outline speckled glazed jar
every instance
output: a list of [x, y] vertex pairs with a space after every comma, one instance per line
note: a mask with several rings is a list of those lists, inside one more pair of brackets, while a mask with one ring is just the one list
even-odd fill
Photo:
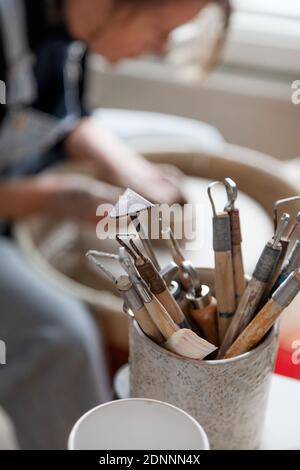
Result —
[[[149, 398], [164, 401], [179, 407], [194, 417], [203, 427], [208, 436], [212, 449], [239, 449], [250, 450], [259, 448], [262, 434], [269, 389], [278, 343], [278, 325], [274, 327], [262, 343], [252, 351], [232, 359], [216, 361], [200, 361], [181, 358], [159, 346], [146, 337], [135, 322], [131, 321], [129, 326], [130, 346], [130, 393], [132, 398]], [[213, 285], [212, 272], [207, 269], [204, 281]]]

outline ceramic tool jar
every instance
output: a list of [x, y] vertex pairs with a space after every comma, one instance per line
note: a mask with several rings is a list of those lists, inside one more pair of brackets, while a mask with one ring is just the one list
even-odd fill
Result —
[[[278, 325], [275, 325], [259, 346], [247, 353], [240, 356], [225, 360], [207, 360], [199, 361], [182, 358], [164, 349], [146, 337], [135, 321], [131, 321], [129, 326], [130, 348], [130, 394], [132, 398], [147, 398], [159, 400], [175, 405], [192, 415], [204, 428], [208, 436], [212, 449], [218, 449], [233, 450], [237, 449], [250, 450], [259, 448], [262, 435], [269, 390], [278, 344]], [[214, 280], [212, 270], [207, 269], [201, 271], [202, 280], [213, 289]]]

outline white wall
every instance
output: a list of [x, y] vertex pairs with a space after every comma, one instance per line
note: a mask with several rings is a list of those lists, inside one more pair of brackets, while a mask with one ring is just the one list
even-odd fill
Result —
[[160, 71], [152, 74], [151, 78], [146, 78], [147, 70], [142, 73], [132, 73], [131, 69], [122, 68], [120, 73], [114, 73], [103, 70], [97, 60], [93, 59], [91, 63], [89, 103], [93, 107], [115, 107], [163, 112], [202, 120], [215, 125], [223, 134], [228, 142], [245, 146], [268, 153], [282, 159], [288, 159], [300, 156], [300, 105], [294, 105], [291, 101], [291, 84], [293, 80], [280, 83], [243, 77], [239, 77], [222, 72], [215, 73], [204, 86], [188, 83], [187, 80], [176, 79], [170, 76], [170, 80]]

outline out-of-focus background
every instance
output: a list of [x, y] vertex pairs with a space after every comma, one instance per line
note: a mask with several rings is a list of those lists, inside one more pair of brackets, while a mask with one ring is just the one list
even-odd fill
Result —
[[[176, 164], [192, 177], [185, 187], [189, 201], [203, 203], [206, 209], [205, 222], [200, 228], [199, 252], [190, 254], [200, 266], [213, 266], [210, 219], [211, 213], [206, 194], [207, 181], [230, 175], [235, 178], [241, 189], [240, 203], [244, 243], [244, 253], [247, 273], [251, 274], [263, 245], [272, 232], [272, 206], [276, 199], [300, 194], [300, 105], [293, 101], [300, 75], [300, 0], [294, 0], [251, 0], [232, 0], [233, 11], [225, 44], [217, 66], [208, 76], [204, 76], [202, 66], [207, 60], [207, 48], [220, 32], [210, 11], [172, 33], [167, 57], [144, 57], [137, 60], [127, 60], [112, 68], [104, 58], [94, 55], [89, 58], [86, 101], [104, 123], [142, 153], [157, 160]], [[22, 244], [33, 260], [32, 251], [36, 246], [30, 239], [39, 239], [39, 251], [44, 251], [42, 263], [44, 270], [44, 258], [51, 258], [51, 244], [55, 238], [56, 259], [50, 264], [68, 276], [64, 280], [70, 290], [94, 305], [99, 283], [89, 271], [83, 274], [80, 258], [88, 248], [95, 245], [93, 232], [82, 236], [85, 231], [81, 230], [73, 249], [77, 254], [68, 263], [65, 258], [62, 268], [57, 242], [61, 238], [65, 256], [66, 241], [77, 233], [73, 226], [59, 227], [45, 240], [40, 240], [41, 233], [45, 232], [36, 220], [30, 227], [22, 225], [18, 232]], [[300, 379], [300, 367], [292, 358], [300, 339], [300, 298], [295, 300], [282, 319], [281, 338], [276, 372]], [[112, 362], [116, 367], [126, 359], [124, 316], [112, 322], [112, 299], [108, 290], [109, 286], [102, 278], [102, 290], [96, 308], [102, 319], [105, 308], [109, 315], [104, 315], [110, 339], [113, 343]], [[293, 217], [299, 211], [299, 204], [288, 207]], [[99, 247], [109, 251], [109, 244], [104, 243]], [[50, 276], [55, 278], [58, 273], [51, 271]], [[210, 23], [215, 29], [213, 34], [210, 29]], [[116, 303], [116, 311], [121, 305]]]
[[[97, 57], [91, 58], [91, 83], [89, 101], [94, 107], [112, 107], [163, 112], [205, 121], [217, 127], [228, 142], [244, 146], [264, 152], [282, 160], [286, 160], [298, 157], [300, 144], [299, 121], [300, 107], [291, 103], [292, 83], [300, 78], [300, 54], [300, 4], [298, 0], [266, 0], [262, 2], [258, 0], [232, 0], [233, 11], [229, 33], [220, 64], [204, 83], [199, 86], [199, 47], [194, 64], [192, 59], [183, 66], [188, 57], [189, 48], [197, 48], [197, 44], [201, 43], [201, 31], [196, 22], [182, 27], [173, 33], [173, 57], [168, 61], [161, 59], [149, 59], [134, 61], [128, 61], [118, 67], [118, 73], [109, 73]], [[176, 67], [169, 62], [173, 61], [181, 64]]]
[[[300, 78], [300, 0], [251, 0], [232, 0], [233, 12], [226, 45], [219, 65], [203, 83], [199, 72], [198, 55], [193, 62], [193, 56], [185, 63], [189, 51], [195, 49], [201, 40], [201, 29], [196, 21], [177, 30], [173, 34], [169, 60], [152, 58], [126, 62], [119, 66], [117, 72], [111, 73], [97, 56], [90, 59], [90, 84], [89, 103], [94, 107], [120, 108], [165, 113], [203, 121], [216, 127], [227, 142], [260, 151], [287, 163], [283, 168], [289, 181], [293, 181], [300, 191], [300, 105], [292, 103], [293, 83]], [[300, 378], [300, 366], [292, 362], [290, 353], [296, 349], [300, 335], [300, 300], [296, 309], [294, 305], [285, 315], [282, 322], [280, 349], [276, 369], [278, 373]], [[250, 229], [255, 240], [255, 227]], [[240, 153], [240, 160], [248, 157]], [[266, 193], [269, 188], [266, 181]]]
[[[214, 267], [212, 244], [212, 212], [207, 196], [207, 183], [230, 176], [237, 182], [240, 191], [238, 203], [241, 213], [244, 258], [246, 273], [251, 275], [264, 245], [273, 234], [273, 205], [276, 200], [300, 194], [300, 0], [231, 0], [233, 11], [226, 32], [217, 5], [212, 4], [193, 21], [172, 32], [167, 53], [164, 57], [145, 56], [139, 59], [125, 60], [113, 66], [103, 57], [91, 54], [88, 58], [85, 101], [97, 118], [117, 135], [123, 138], [132, 148], [152, 161], [177, 166], [184, 174], [182, 189], [189, 203], [200, 204], [201, 214], [194, 249], [185, 253], [198, 267]], [[123, 313], [121, 301], [110, 283], [86, 261], [85, 254], [90, 248], [109, 252], [117, 249], [116, 242], [97, 240], [94, 226], [75, 220], [56, 219], [53, 215], [43, 214], [18, 221], [13, 228], [13, 235], [28, 263], [40, 271], [54, 285], [82, 301], [90, 309], [103, 334], [107, 357], [112, 379], [117, 369], [128, 361], [128, 319]], [[275, 371], [279, 374], [300, 379], [300, 295], [281, 317], [280, 344]], [[170, 254], [162, 242], [153, 245], [163, 267], [171, 260]], [[300, 207], [300, 200], [282, 208], [290, 213], [293, 222]], [[224, 191], [215, 194], [218, 207], [224, 203]], [[68, 165], [49, 171], [66, 172]], [[8, 443], [4, 442], [3, 447], [8, 448], [13, 439], [8, 434]], [[300, 237], [299, 228], [294, 232], [294, 240]]]

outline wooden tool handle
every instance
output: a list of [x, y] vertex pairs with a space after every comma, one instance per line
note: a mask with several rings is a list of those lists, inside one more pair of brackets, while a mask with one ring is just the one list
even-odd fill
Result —
[[163, 336], [166, 340], [172, 336], [175, 332], [179, 330], [179, 328], [176, 324], [172, 319], [166, 310], [154, 296], [151, 302], [144, 304], [151, 318]]
[[158, 343], [162, 343], [164, 339], [159, 330], [151, 318], [148, 312], [145, 307], [141, 298], [133, 286], [131, 281], [128, 276], [120, 276], [117, 281], [117, 288], [121, 296], [124, 300], [125, 304], [127, 308], [131, 309], [138, 323], [145, 334]]
[[265, 290], [266, 284], [261, 282], [254, 278], [252, 278], [247, 287], [243, 295], [237, 310], [227, 331], [220, 348], [218, 356], [219, 358], [223, 357], [225, 353], [230, 346], [252, 319], [255, 313], [259, 303]]
[[204, 339], [199, 337], [198, 335], [191, 330], [187, 329], [181, 329], [172, 335], [165, 344], [165, 348], [183, 357], [201, 360], [213, 352], [217, 349], [213, 344], [211, 344]]
[[241, 245], [242, 241], [239, 210], [237, 209], [232, 209], [229, 213], [230, 218], [231, 234], [232, 254], [234, 279], [236, 299], [236, 305], [238, 305], [246, 287], [244, 268]]
[[189, 313], [198, 326], [202, 331], [204, 335], [206, 340], [218, 347], [218, 329], [217, 306], [217, 302], [215, 298], [211, 298], [211, 302], [208, 306], [201, 309], [191, 309]]
[[220, 342], [222, 341], [233, 317], [236, 307], [235, 293], [232, 257], [231, 251], [226, 252], [215, 252], [215, 291], [218, 307], [218, 323]]
[[241, 233], [240, 220], [239, 210], [237, 209], [231, 209], [229, 213], [230, 218], [231, 234], [231, 240], [232, 246], [240, 246], [242, 242], [242, 237]]
[[150, 286], [151, 291], [167, 311], [176, 324], [180, 325], [185, 319], [184, 315], [180, 307], [175, 300], [169, 291], [165, 282], [156, 269], [153, 264], [150, 260], [137, 260], [136, 265], [139, 272], [142, 277]]
[[244, 292], [246, 287], [246, 283], [244, 269], [242, 254], [241, 245], [232, 245], [232, 256], [233, 264], [234, 280], [236, 300], [236, 305], [238, 305]]
[[160, 344], [164, 342], [164, 338], [150, 316], [146, 308], [142, 306], [142, 308], [133, 312], [134, 316], [143, 332], [150, 338], [156, 342], [156, 343]]
[[231, 358], [240, 355], [249, 351], [259, 343], [272, 326], [283, 310], [283, 308], [271, 299], [263, 308], [252, 321], [227, 351], [224, 358]]
[[236, 313], [232, 322], [221, 345], [219, 352], [219, 358], [223, 355], [233, 342], [253, 318], [266, 290], [267, 286], [271, 279], [282, 249], [281, 245], [274, 248], [273, 244], [270, 241], [264, 248], [254, 270], [253, 276], [246, 289], [242, 297]]
[[185, 320], [185, 317], [180, 307], [168, 289], [165, 289], [164, 291], [159, 294], [156, 295], [156, 297], [159, 301], [164, 307], [167, 311], [175, 323], [178, 325], [182, 324]]
[[144, 260], [140, 259], [135, 263], [139, 273], [145, 282], [149, 285], [152, 292], [155, 295], [159, 294], [165, 291], [167, 287], [165, 282], [150, 260]]
[[274, 271], [271, 279], [267, 287], [264, 295], [267, 300], [265, 301], [269, 300], [268, 299], [274, 291], [272, 289], [282, 269], [284, 261], [286, 257], [289, 246], [289, 241], [282, 238], [281, 243], [282, 249], [278, 260], [274, 268]]

